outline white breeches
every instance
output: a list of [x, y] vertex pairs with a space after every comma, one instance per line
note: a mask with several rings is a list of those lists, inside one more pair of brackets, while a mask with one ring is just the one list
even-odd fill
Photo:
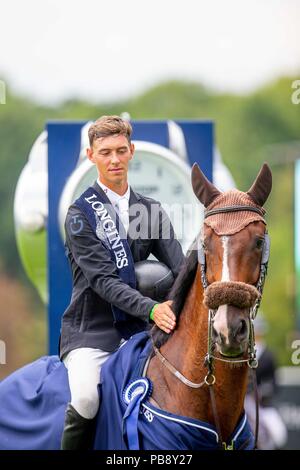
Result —
[[80, 415], [87, 419], [91, 419], [95, 417], [98, 411], [99, 403], [98, 391], [97, 387], [99, 383], [101, 368], [104, 363], [112, 353], [92, 348], [78, 348], [69, 352], [63, 360], [63, 362], [68, 371], [69, 384], [71, 393], [71, 404]]

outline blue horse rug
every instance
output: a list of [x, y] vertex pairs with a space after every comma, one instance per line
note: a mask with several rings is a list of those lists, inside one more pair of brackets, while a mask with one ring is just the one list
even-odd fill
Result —
[[[147, 333], [143, 332], [130, 338], [103, 366], [99, 388], [100, 402], [94, 448], [106, 450], [212, 450], [218, 448], [218, 436], [214, 426], [197, 420], [169, 413], [155, 407], [149, 402], [152, 386], [149, 380], [143, 376], [143, 370], [151, 352], [151, 342]], [[59, 449], [63, 427], [66, 404], [71, 400], [66, 369], [57, 356], [49, 356], [40, 359], [18, 370], [0, 383], [0, 450], [24, 449], [29, 450], [42, 450]], [[244, 448], [248, 450], [253, 449], [254, 439], [245, 414], [227, 443], [234, 449]]]
[[0, 450], [49, 450], [60, 449], [60, 444], [64, 422], [64, 417], [66, 405], [70, 400], [70, 393], [66, 368], [57, 356], [45, 356], [13, 373], [0, 383]]

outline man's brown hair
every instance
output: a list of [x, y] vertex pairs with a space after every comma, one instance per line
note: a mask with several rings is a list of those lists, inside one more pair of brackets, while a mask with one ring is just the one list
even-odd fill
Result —
[[99, 138], [114, 135], [124, 135], [127, 139], [130, 145], [131, 141], [132, 127], [128, 120], [124, 120], [120, 117], [116, 115], [109, 116], [103, 116], [98, 119], [93, 123], [89, 129], [88, 133], [90, 145], [91, 148], [94, 141]]

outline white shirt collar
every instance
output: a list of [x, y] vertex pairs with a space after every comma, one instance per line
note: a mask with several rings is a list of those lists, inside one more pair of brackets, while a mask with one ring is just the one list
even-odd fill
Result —
[[120, 200], [120, 199], [126, 198], [129, 204], [130, 192], [130, 186], [128, 185], [127, 191], [122, 196], [113, 191], [102, 183], [98, 177], [97, 182], [97, 184], [101, 187], [112, 204], [113, 206], [117, 205]]

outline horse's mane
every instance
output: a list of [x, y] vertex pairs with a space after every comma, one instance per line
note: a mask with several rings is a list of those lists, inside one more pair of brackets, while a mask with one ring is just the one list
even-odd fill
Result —
[[[176, 279], [168, 296], [168, 300], [173, 300], [172, 309], [177, 319], [178, 319], [183, 308], [184, 303], [189, 291], [195, 276], [198, 263], [198, 257], [197, 250], [192, 249], [185, 259], [185, 260]], [[151, 330], [151, 334], [152, 338], [154, 344], [159, 348], [170, 338], [170, 335], [164, 332], [158, 327], [155, 324]]]

